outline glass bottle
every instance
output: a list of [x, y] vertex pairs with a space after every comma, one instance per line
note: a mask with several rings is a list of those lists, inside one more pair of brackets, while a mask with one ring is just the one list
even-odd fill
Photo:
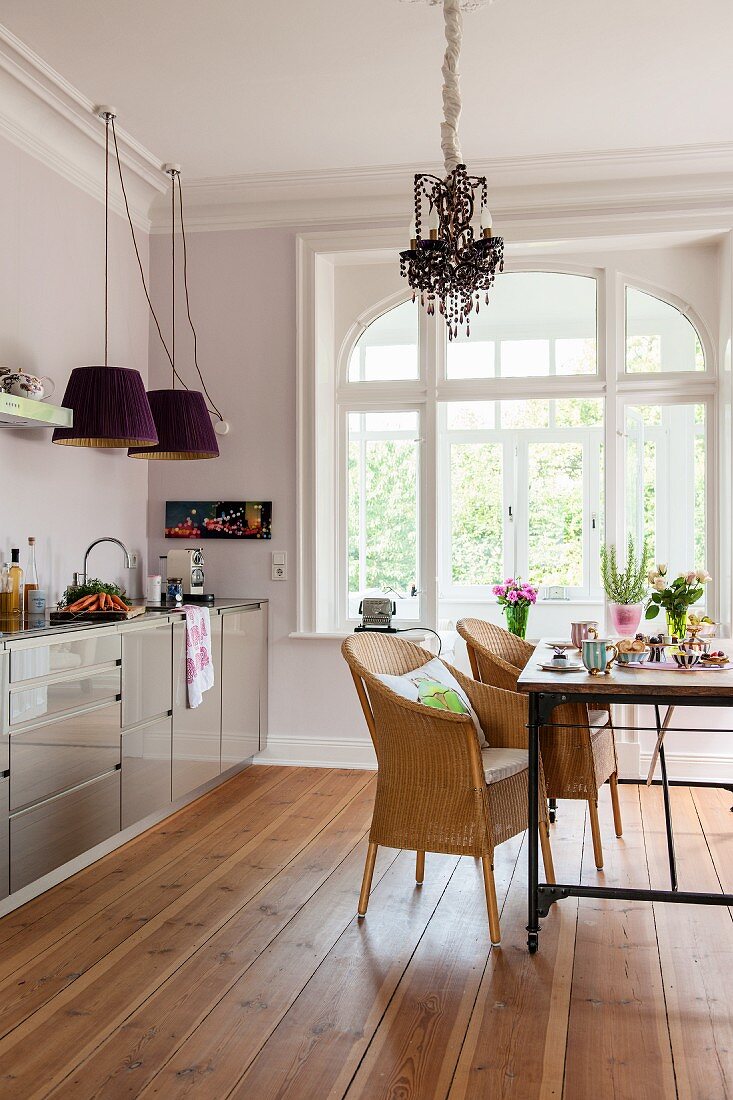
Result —
[[14, 547], [11, 551], [11, 563], [9, 571], [10, 587], [11, 596], [10, 603], [10, 614], [14, 616], [21, 616], [23, 608], [23, 570], [19, 563], [20, 550]]
[[30, 592], [39, 588], [38, 574], [37, 570], [35, 552], [35, 537], [28, 537], [28, 546], [27, 567], [25, 572], [24, 595], [23, 603], [24, 615], [27, 617], [29, 613], [29, 600]]
[[11, 585], [9, 571], [10, 568], [9, 563], [5, 562], [0, 573], [0, 631], [7, 630], [11, 616]]

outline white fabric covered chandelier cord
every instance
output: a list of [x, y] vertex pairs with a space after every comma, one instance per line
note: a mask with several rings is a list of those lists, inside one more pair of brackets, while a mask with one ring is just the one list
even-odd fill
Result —
[[441, 146], [443, 153], [446, 175], [450, 174], [463, 161], [458, 136], [458, 127], [461, 111], [460, 82], [458, 68], [462, 38], [463, 22], [460, 4], [460, 0], [444, 0], [444, 17], [446, 40], [446, 49], [442, 66], [443, 82], [442, 94], [444, 119], [441, 125]]

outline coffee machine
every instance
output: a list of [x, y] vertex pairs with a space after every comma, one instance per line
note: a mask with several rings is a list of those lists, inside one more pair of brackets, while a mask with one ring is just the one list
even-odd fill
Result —
[[184, 596], [204, 597], [204, 559], [202, 547], [169, 550], [167, 557], [167, 575], [169, 580], [180, 578], [182, 582]]

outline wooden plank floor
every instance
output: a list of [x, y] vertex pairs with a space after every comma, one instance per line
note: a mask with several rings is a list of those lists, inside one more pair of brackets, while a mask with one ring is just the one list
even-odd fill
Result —
[[[526, 953], [526, 846], [520, 835], [496, 853], [496, 883], [502, 923], [503, 947], [490, 950], [480, 863], [470, 859], [428, 854], [424, 886], [414, 886], [414, 853], [380, 849], [367, 920], [355, 917], [375, 783], [372, 772], [264, 767], [248, 770], [111, 855], [0, 921], [0, 1094], [3, 1098], [236, 1097], [242, 1100], [450, 1100], [679, 1097], [690, 1100], [733, 1100], [733, 922], [727, 909], [567, 899], [544, 921], [539, 955]], [[607, 787], [600, 793], [605, 871], [595, 871], [585, 804], [562, 802], [552, 837], [559, 879], [661, 887], [668, 881], [661, 790], [621, 786], [624, 838], [614, 837]], [[675, 787], [673, 801], [681, 889], [730, 890], [733, 883], [733, 818], [728, 791]]]

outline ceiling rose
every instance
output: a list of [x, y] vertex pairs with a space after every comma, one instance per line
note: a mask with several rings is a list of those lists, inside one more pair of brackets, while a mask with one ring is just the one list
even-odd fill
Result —
[[460, 150], [458, 132], [461, 104], [458, 66], [463, 28], [462, 10], [480, 6], [480, 0], [401, 0], [405, 2], [442, 3], [444, 13], [446, 48], [443, 64], [443, 121], [441, 125], [441, 143], [445, 167], [445, 178], [417, 172], [414, 178], [414, 219], [410, 234], [410, 248], [400, 252], [400, 272], [429, 314], [434, 314], [436, 303], [447, 324], [449, 339], [457, 337], [459, 326], [466, 325], [466, 334], [470, 335], [470, 313], [479, 311], [482, 294], [486, 303], [497, 272], [503, 270], [503, 238], [493, 236], [491, 215], [488, 208], [486, 178], [469, 175]]

